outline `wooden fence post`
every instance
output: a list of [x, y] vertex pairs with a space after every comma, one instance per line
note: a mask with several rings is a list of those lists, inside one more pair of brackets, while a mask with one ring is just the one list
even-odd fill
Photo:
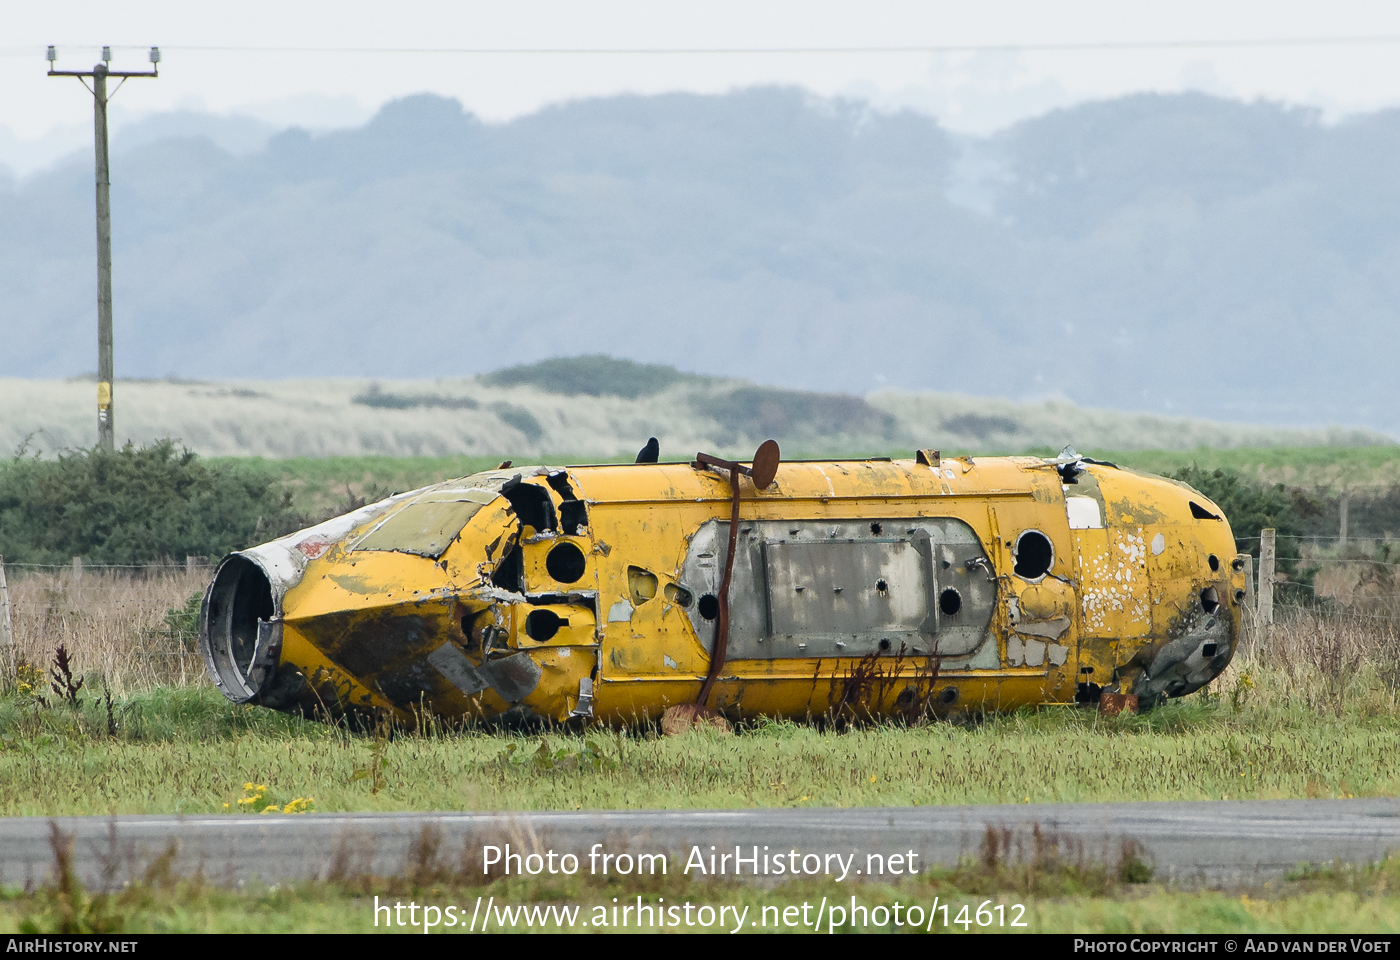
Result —
[[1343, 491], [1339, 503], [1339, 547], [1344, 551], [1348, 544], [1348, 524], [1349, 502], [1349, 492]]
[[1248, 555], [1243, 558], [1245, 578], [1245, 592], [1244, 607], [1253, 616], [1256, 612], [1256, 597], [1254, 563], [1254, 558]]
[[1273, 614], [1273, 588], [1275, 580], [1275, 553], [1276, 531], [1272, 528], [1261, 529], [1260, 562], [1257, 590], [1257, 620], [1263, 627], [1272, 624]]
[[4, 672], [0, 679], [0, 686], [6, 686], [15, 681], [17, 674], [17, 660], [15, 650], [12, 617], [7, 582], [5, 574], [3, 556], [0, 556], [0, 671]]
[[72, 575], [75, 583], [81, 580], [83, 576], [83, 561], [81, 556], [74, 556], [72, 559]]

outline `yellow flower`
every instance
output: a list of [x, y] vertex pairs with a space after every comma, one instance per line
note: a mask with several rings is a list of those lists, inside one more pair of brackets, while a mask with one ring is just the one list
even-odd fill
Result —
[[877, 780], [877, 776], [873, 775], [871, 775], [869, 779], [870, 784], [871, 783], [875, 783]]

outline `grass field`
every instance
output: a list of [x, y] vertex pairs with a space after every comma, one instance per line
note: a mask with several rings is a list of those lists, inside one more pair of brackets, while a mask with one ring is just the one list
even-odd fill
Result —
[[[273, 802], [312, 796], [319, 811], [464, 809], [715, 808], [738, 806], [836, 806], [1400, 795], [1400, 724], [1396, 718], [1400, 657], [1387, 621], [1325, 618], [1300, 612], [1240, 656], [1211, 689], [1141, 716], [1107, 719], [1092, 711], [1053, 707], [967, 722], [837, 729], [827, 726], [768, 721], [743, 727], [737, 734], [702, 733], [665, 739], [646, 729], [498, 733], [480, 729], [397, 731], [385, 741], [337, 726], [228, 704], [191, 670], [185, 684], [143, 688], [129, 680], [107, 710], [96, 673], [75, 644], [76, 669], [89, 677], [76, 705], [14, 692], [0, 702], [0, 815], [207, 813], [236, 809], [245, 782], [266, 784]], [[379, 783], [355, 775], [382, 760]]]
[[[1267, 634], [1256, 636], [1210, 689], [1140, 716], [1104, 717], [1093, 711], [1055, 707], [967, 721], [849, 728], [771, 721], [665, 738], [648, 729], [499, 733], [477, 728], [396, 730], [386, 737], [227, 703], [204, 680], [168, 607], [181, 607], [201, 575], [167, 569], [131, 581], [88, 574], [75, 589], [67, 574], [30, 574], [17, 583], [17, 627], [27, 663], [46, 667], [51, 643], [65, 642], [86, 682], [76, 705], [63, 702], [30, 669], [29, 687], [0, 696], [0, 815], [167, 813], [234, 815], [249, 783], [266, 785], [267, 803], [309, 798], [316, 811], [789, 807], [1193, 799], [1400, 796], [1400, 649], [1390, 620], [1290, 609]], [[938, 870], [895, 887], [860, 886], [861, 902], [944, 904], [1023, 903], [1028, 931], [1400, 931], [1400, 862], [1332, 871], [1230, 891], [1192, 890], [1151, 880], [1125, 857], [1095, 860], [1067, 850], [1031, 863], [970, 862], [955, 870]], [[0, 929], [373, 931], [372, 894], [469, 905], [481, 894], [516, 903], [605, 906], [621, 894], [774, 909], [832, 892], [812, 886], [763, 888], [683, 883], [652, 889], [496, 880], [483, 888], [445, 862], [395, 878], [340, 878], [334, 882], [229, 890], [155, 874], [107, 898], [51, 884], [0, 895]], [[90, 619], [57, 614], [85, 608]], [[121, 621], [100, 626], [104, 609]]]
[[[864, 397], [790, 390], [738, 380], [680, 375], [640, 393], [577, 383], [567, 391], [547, 381], [501, 383], [479, 378], [424, 381], [316, 380], [202, 382], [174, 380], [120, 381], [115, 386], [117, 441], [147, 444], [167, 436], [205, 456], [320, 457], [355, 456], [413, 457], [467, 455], [522, 461], [565, 455], [587, 461], [633, 453], [655, 435], [667, 457], [686, 457], [701, 449], [724, 455], [743, 455], [771, 435], [790, 451], [827, 456], [919, 447], [985, 454], [1076, 444], [1080, 449], [1223, 448], [1278, 446], [1395, 444], [1393, 438], [1371, 431], [1338, 428], [1300, 429], [1083, 408], [1066, 401], [1025, 402], [951, 394], [887, 391]], [[95, 383], [83, 380], [49, 381], [0, 378], [0, 450], [59, 451], [93, 444]]]

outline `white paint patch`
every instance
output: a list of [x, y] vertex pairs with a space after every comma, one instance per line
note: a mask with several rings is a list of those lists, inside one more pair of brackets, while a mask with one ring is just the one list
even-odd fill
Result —
[[1099, 502], [1093, 498], [1080, 496], [1066, 497], [1066, 508], [1070, 529], [1100, 529], [1104, 527]]
[[569, 648], [565, 647], [560, 647], [562, 648], [558, 648], [558, 657], [562, 659], [571, 657], [571, 652]]
[[1165, 549], [1165, 540], [1163, 534], [1159, 533], [1154, 536], [1151, 542], [1151, 551], [1154, 556], [1161, 555]]
[[1048, 654], [1050, 662], [1054, 666], [1063, 666], [1067, 661], [1069, 650], [1067, 646], [1056, 644], [1050, 644], [1048, 647]]
[[666, 666], [676, 670], [678, 666], [677, 662], [667, 655], [663, 655], [663, 661]]
[[627, 599], [622, 599], [614, 603], [610, 608], [608, 618], [608, 622], [629, 622], [633, 613], [634, 609], [631, 603]]

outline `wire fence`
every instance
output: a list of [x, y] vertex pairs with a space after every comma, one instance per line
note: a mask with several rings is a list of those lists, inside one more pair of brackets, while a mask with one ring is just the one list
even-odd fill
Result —
[[[79, 577], [69, 565], [4, 563], [14, 665], [27, 664], [42, 677], [61, 645], [75, 664], [75, 674], [86, 676], [89, 690], [105, 682], [114, 692], [160, 685], [182, 685], [203, 680], [205, 669], [197, 648], [197, 605], [213, 573], [210, 566], [199, 564], [96, 565], [83, 567]], [[24, 571], [22, 576], [8, 577], [13, 567]]]

